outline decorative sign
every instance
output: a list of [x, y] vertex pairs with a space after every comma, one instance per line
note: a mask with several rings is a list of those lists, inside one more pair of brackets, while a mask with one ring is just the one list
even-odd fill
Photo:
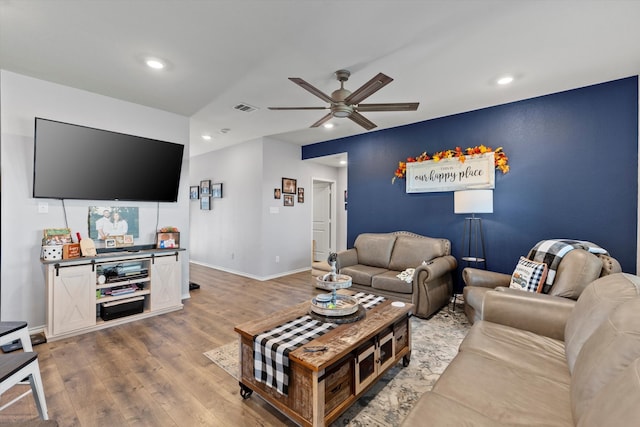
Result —
[[467, 189], [493, 189], [495, 185], [495, 173], [494, 152], [472, 157], [467, 157], [464, 162], [460, 162], [458, 158], [444, 159], [437, 162], [432, 160], [420, 162], [411, 162], [406, 164], [406, 192], [409, 193], [453, 191]]

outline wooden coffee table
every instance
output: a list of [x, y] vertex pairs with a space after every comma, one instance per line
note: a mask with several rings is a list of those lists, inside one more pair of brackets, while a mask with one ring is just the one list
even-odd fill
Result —
[[[404, 367], [409, 365], [411, 348], [411, 332], [409, 320], [415, 305], [406, 303], [402, 306], [388, 299], [367, 311], [365, 318], [356, 322], [343, 324], [289, 353], [290, 368], [288, 394], [283, 394], [254, 378], [254, 368], [253, 343], [254, 337], [277, 326], [309, 313], [309, 301], [270, 315], [265, 318], [238, 325], [234, 329], [240, 336], [241, 396], [246, 399], [254, 392], [297, 423], [306, 426], [322, 426], [330, 424], [372, 386], [390, 368], [402, 359]], [[313, 352], [305, 351], [305, 347], [326, 347], [325, 351]]]

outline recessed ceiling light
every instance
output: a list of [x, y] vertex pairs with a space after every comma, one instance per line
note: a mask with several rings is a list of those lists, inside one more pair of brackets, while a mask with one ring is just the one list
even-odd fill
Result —
[[330, 129], [334, 127], [334, 124], [332, 123], [326, 123], [322, 126], [324, 126], [324, 128]]
[[145, 61], [146, 65], [151, 68], [159, 70], [165, 68], [166, 65], [165, 62], [157, 58], [147, 58]]
[[513, 76], [507, 75], [506, 76], [500, 77], [497, 81], [498, 84], [501, 85], [506, 85], [512, 83], [514, 79]]
[[211, 135], [205, 134], [203, 134], [202, 137], [202, 139], [207, 140], [207, 141], [212, 139]]
[[338, 163], [342, 165], [348, 164], [347, 163], [347, 161], [346, 160], [342, 160]]

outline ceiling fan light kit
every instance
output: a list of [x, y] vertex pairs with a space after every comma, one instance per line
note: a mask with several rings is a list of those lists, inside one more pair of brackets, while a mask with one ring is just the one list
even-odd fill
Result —
[[344, 89], [344, 82], [348, 80], [351, 73], [347, 70], [339, 70], [334, 73], [341, 86], [329, 96], [301, 78], [295, 77], [288, 78], [294, 83], [331, 105], [324, 107], [269, 107], [270, 110], [321, 110], [330, 109], [329, 113], [309, 127], [318, 127], [334, 117], [350, 119], [367, 130], [377, 127], [377, 125], [361, 115], [359, 111], [367, 112], [400, 111], [415, 111], [419, 107], [419, 102], [405, 103], [393, 103], [361, 104], [362, 101], [394, 80], [380, 72], [354, 92]]

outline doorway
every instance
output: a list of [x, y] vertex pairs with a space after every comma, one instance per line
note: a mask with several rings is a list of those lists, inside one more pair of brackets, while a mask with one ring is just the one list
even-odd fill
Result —
[[312, 197], [313, 203], [312, 234], [313, 242], [313, 261], [323, 261], [327, 259], [330, 252], [334, 252], [336, 235], [334, 224], [335, 211], [334, 192], [335, 182], [316, 179], [313, 179], [313, 193]]

